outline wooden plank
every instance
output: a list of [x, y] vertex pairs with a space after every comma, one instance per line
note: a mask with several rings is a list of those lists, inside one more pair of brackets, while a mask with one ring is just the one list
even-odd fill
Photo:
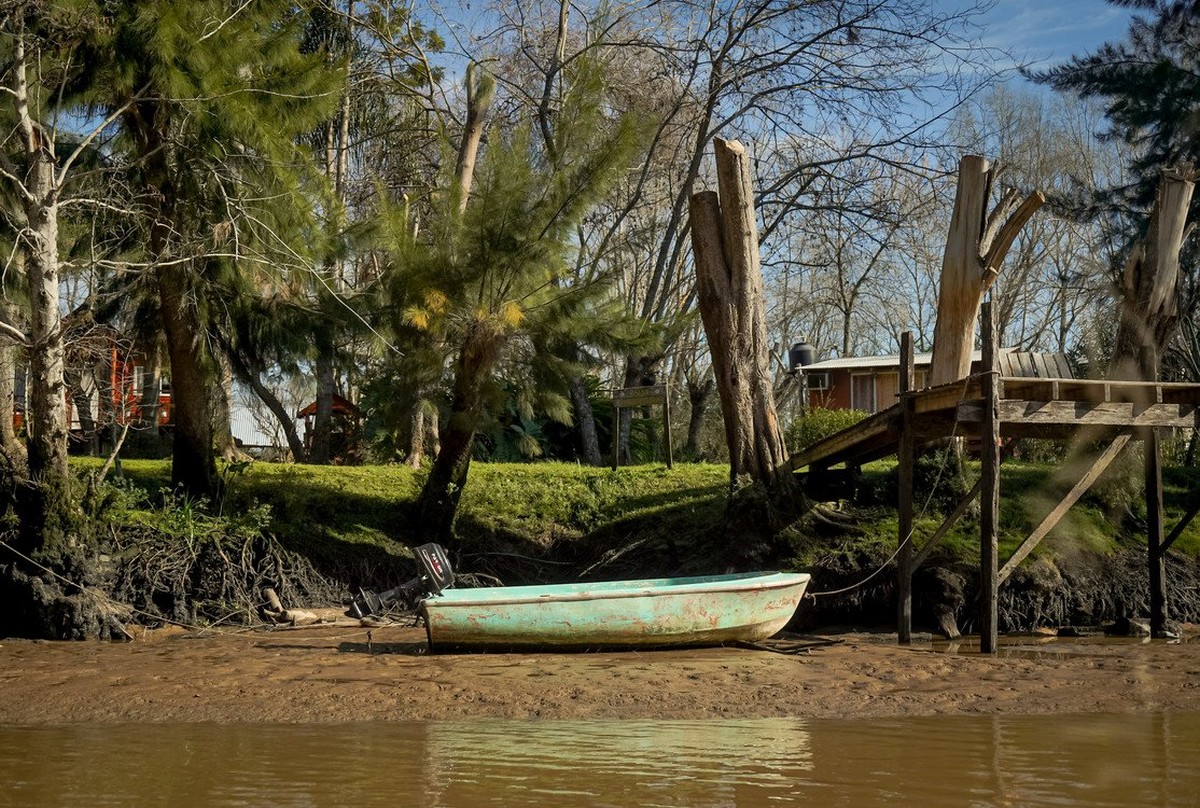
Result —
[[1057, 369], [1057, 378], [1064, 379], [1070, 379], [1074, 378], [1074, 373], [1069, 359], [1065, 353], [1059, 352], [1055, 354]]
[[982, 306], [981, 317], [982, 342], [985, 374], [982, 379], [983, 409], [981, 437], [980, 595], [979, 629], [981, 653], [994, 654], [998, 648], [998, 591], [999, 581], [997, 574], [1000, 480], [1000, 414], [1001, 380], [997, 373], [997, 332], [993, 305], [990, 300]]
[[632, 407], [658, 405], [663, 404], [667, 396], [667, 389], [665, 385], [651, 385], [653, 386], [631, 387], [613, 390], [613, 404], [619, 407]]
[[1169, 550], [1171, 546], [1178, 538], [1200, 511], [1200, 492], [1193, 492], [1194, 496], [1192, 504], [1172, 530], [1169, 536], [1164, 540], [1162, 548], [1164, 554]]
[[[1018, 424], [1069, 426], [1102, 426], [1144, 428], [1158, 427], [1185, 428], [1200, 425], [1200, 408], [1186, 404], [1156, 404], [1145, 406], [1131, 402], [1092, 403], [1079, 401], [1028, 402], [1016, 400], [1000, 401], [1001, 420]], [[958, 407], [959, 421], [981, 423], [983, 418], [983, 408], [979, 402], [967, 402]]]
[[1052, 380], [1004, 377], [1005, 400], [1020, 400], [1051, 401], [1056, 399], [1054, 395], [1056, 382]]
[[1052, 529], [1107, 468], [1126, 446], [1130, 439], [1130, 435], [1124, 434], [1117, 437], [1092, 464], [1060, 502], [1022, 543], [999, 571], [999, 582], [1003, 583], [1029, 554]]
[[1053, 354], [1043, 353], [1036, 354], [1039, 374], [1040, 378], [1046, 379], [1057, 378], [1058, 374], [1054, 362]]
[[914, 411], [916, 415], [948, 409], [952, 409], [964, 401], [978, 399], [980, 395], [980, 376], [973, 376], [965, 379], [925, 389], [917, 392]]
[[1019, 364], [1014, 367], [1015, 352], [1010, 351], [1000, 353], [998, 359], [1000, 372], [1006, 376], [1019, 376]]

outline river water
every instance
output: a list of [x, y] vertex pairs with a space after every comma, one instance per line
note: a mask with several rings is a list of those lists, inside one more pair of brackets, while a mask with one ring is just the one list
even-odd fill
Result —
[[1011, 716], [943, 716], [878, 720], [763, 719], [686, 721], [516, 721], [384, 722], [336, 725], [201, 724], [0, 726], [0, 806], [448, 806], [772, 806], [802, 802], [817, 806], [1200, 806], [1200, 714], [1161, 713], [1129, 715]]

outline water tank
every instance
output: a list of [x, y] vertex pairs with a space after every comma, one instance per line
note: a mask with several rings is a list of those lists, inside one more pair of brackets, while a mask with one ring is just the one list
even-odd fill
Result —
[[789, 372], [796, 372], [799, 368], [813, 364], [817, 361], [817, 356], [815, 347], [806, 341], [802, 341], [793, 344], [789, 350], [788, 354], [789, 366]]

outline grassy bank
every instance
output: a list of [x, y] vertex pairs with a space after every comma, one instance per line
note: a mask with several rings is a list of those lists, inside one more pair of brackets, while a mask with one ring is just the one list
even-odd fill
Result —
[[[660, 465], [625, 468], [616, 471], [565, 464], [479, 464], [472, 466], [470, 483], [462, 499], [458, 529], [464, 554], [509, 553], [550, 560], [590, 563], [593, 556], [639, 542], [647, 559], [686, 567], [689, 553], [710, 553], [720, 541], [728, 473], [725, 465], [681, 464], [669, 471]], [[406, 557], [405, 546], [425, 542], [422, 528], [409, 514], [425, 475], [402, 466], [326, 467], [257, 463], [238, 473], [226, 472], [226, 493], [219, 507], [229, 515], [261, 505], [269, 506], [269, 529], [288, 547], [325, 565], [348, 555], [370, 558]], [[855, 503], [844, 503], [835, 523], [803, 519], [785, 532], [791, 556], [775, 559], [790, 567], [814, 567], [831, 553], [871, 557], [894, 550], [897, 535], [894, 463], [879, 462], [865, 468]], [[1105, 481], [1073, 508], [1038, 550], [1040, 555], [1103, 554], [1144, 542], [1144, 511], [1138, 479]], [[1058, 500], [1049, 465], [1008, 462], [1002, 470], [1001, 555], [1009, 554]], [[1165, 471], [1168, 530], [1181, 515], [1200, 483], [1197, 469], [1169, 469]], [[169, 482], [169, 464], [164, 461], [125, 461], [122, 470], [125, 480], [153, 499]], [[934, 558], [973, 561], [977, 556], [977, 522], [969, 516], [947, 535]], [[918, 534], [927, 535], [937, 527], [952, 497], [918, 498]], [[1200, 555], [1200, 520], [1186, 530], [1174, 548], [1183, 555]]]

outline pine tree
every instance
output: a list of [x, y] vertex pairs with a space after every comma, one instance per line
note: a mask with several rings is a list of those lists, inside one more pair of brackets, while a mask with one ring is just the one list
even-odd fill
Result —
[[211, 396], [215, 365], [206, 334], [212, 320], [209, 289], [219, 284], [221, 272], [242, 270], [237, 262], [250, 242], [286, 253], [290, 248], [270, 226], [280, 207], [307, 203], [297, 177], [307, 158], [296, 146], [296, 137], [329, 116], [340, 76], [319, 54], [301, 53], [306, 16], [288, 0], [256, 0], [241, 4], [204, 0], [183, 3], [123, 1], [102, 3], [98, 34], [80, 55], [89, 68], [86, 82], [75, 89], [79, 104], [103, 114], [119, 110], [125, 147], [145, 213], [147, 252], [156, 287], [171, 372], [174, 437], [172, 481], [192, 497], [211, 497], [215, 488]]
[[1122, 140], [1133, 147], [1130, 164], [1134, 182], [1120, 188], [1104, 189], [1091, 201], [1090, 209], [1095, 213], [1106, 208], [1131, 206], [1144, 212], [1152, 205], [1161, 170], [1185, 162], [1196, 163], [1200, 157], [1200, 45], [1200, 14], [1191, 0], [1109, 0], [1113, 5], [1144, 10], [1153, 16], [1135, 16], [1124, 41], [1105, 43], [1093, 53], [1075, 56], [1064, 64], [1028, 74], [1035, 81], [1084, 98], [1100, 99], [1111, 127], [1105, 136]]

